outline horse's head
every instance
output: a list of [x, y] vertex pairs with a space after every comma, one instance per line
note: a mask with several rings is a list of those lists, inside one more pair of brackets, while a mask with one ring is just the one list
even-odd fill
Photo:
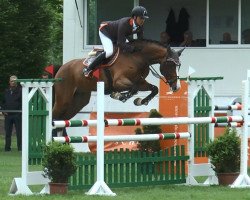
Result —
[[169, 47], [167, 47], [167, 52], [168, 52], [166, 57], [160, 64], [160, 70], [161, 74], [165, 77], [167, 83], [169, 84], [171, 91], [175, 92], [179, 90], [181, 86], [180, 83], [180, 81], [178, 73], [181, 65], [180, 62], [179, 57], [184, 49], [184, 48], [178, 51], [175, 51]]

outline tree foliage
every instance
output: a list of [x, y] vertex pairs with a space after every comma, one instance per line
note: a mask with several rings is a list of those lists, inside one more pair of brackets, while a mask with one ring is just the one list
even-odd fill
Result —
[[15, 74], [20, 78], [39, 78], [44, 67], [50, 64], [61, 64], [62, 60], [62, 0], [0, 0], [0, 81], [0, 91], [3, 91], [3, 88], [7, 86], [9, 75]]

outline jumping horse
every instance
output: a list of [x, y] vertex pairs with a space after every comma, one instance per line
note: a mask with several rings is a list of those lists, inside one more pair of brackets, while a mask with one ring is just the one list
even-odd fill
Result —
[[149, 75], [151, 65], [159, 63], [160, 65], [160, 72], [173, 92], [177, 91], [180, 87], [180, 82], [178, 74], [180, 66], [179, 56], [180, 56], [183, 50], [175, 51], [169, 47], [166, 47], [156, 41], [150, 40], [135, 40], [129, 43], [134, 46], [137, 51], [133, 53], [120, 52], [116, 60], [108, 69], [110, 72], [110, 77], [104, 72], [104, 68], [100, 69], [100, 75], [99, 80], [95, 78], [86, 78], [83, 74], [83, 59], [77, 59], [70, 61], [59, 68], [58, 72], [56, 73], [55, 78], [62, 78], [62, 81], [55, 83], [54, 87], [55, 95], [55, 102], [53, 108], [53, 119], [60, 120], [67, 120], [73, 117], [85, 106], [89, 103], [92, 91], [96, 91], [97, 85], [97, 81], [103, 81], [105, 84], [106, 93], [111, 95], [110, 97], [124, 102], [140, 91], [151, 91], [151, 93], [143, 99], [137, 98], [134, 102], [135, 105], [147, 105], [150, 100], [156, 95], [158, 94], [158, 87], [149, 83], [144, 79]]

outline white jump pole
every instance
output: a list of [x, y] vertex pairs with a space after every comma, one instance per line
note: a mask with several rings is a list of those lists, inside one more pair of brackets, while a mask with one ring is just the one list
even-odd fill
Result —
[[[242, 81], [242, 109], [243, 113], [244, 121], [242, 129], [241, 140], [241, 157], [240, 170], [240, 174], [238, 177], [231, 186], [231, 188], [248, 187], [250, 187], [250, 179], [247, 173], [247, 169], [248, 153], [248, 125], [249, 121], [248, 119], [248, 115], [249, 99], [248, 101], [249, 95], [249, 79]], [[249, 74], [249, 69], [248, 71], [248, 76]]]
[[91, 188], [86, 194], [89, 195], [100, 195], [115, 196], [116, 194], [112, 192], [105, 182], [104, 181], [104, 130], [105, 126], [104, 121], [104, 82], [98, 82], [97, 85], [97, 109], [98, 113], [97, 118], [97, 180], [93, 186]]
[[[190, 138], [191, 136], [192, 135], [188, 132], [182, 132], [180, 133], [165, 133], [153, 134], [133, 135], [112, 135], [104, 136], [104, 141], [107, 142], [112, 142], [131, 141], [151, 141], [162, 140], [173, 139]], [[95, 142], [99, 141], [97, 139], [98, 136], [76, 136], [68, 137], [70, 136], [65, 136], [63, 137], [53, 137], [54, 141], [56, 141], [62, 143], [82, 143]]]
[[[106, 126], [130, 126], [151, 125], [164, 125], [169, 124], [167, 125], [188, 124], [199, 124], [210, 123], [208, 124], [215, 123], [221, 123], [238, 122], [242, 122], [244, 117], [240, 116], [223, 116], [221, 117], [186, 117], [164, 118], [153, 118], [123, 119], [107, 119], [105, 120]], [[98, 124], [97, 120], [67, 120], [63, 121], [55, 121], [53, 122], [53, 126], [57, 128], [68, 127], [74, 127], [95, 126]]]

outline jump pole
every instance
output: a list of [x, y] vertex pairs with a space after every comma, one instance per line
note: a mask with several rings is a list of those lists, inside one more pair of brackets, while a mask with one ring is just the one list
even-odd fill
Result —
[[115, 196], [116, 194], [111, 191], [111, 190], [104, 181], [104, 130], [105, 126], [104, 121], [104, 100], [105, 102], [104, 95], [104, 82], [98, 82], [97, 85], [97, 108], [98, 112], [97, 119], [97, 180], [95, 183], [91, 188], [86, 194], [89, 195], [100, 195]]
[[228, 111], [233, 110], [242, 110], [242, 105], [238, 103], [234, 105], [221, 106], [217, 105], [214, 106], [214, 110], [217, 111], [223, 111], [228, 110], [226, 111], [230, 110]]
[[[210, 124], [215, 123], [223, 123], [238, 122], [242, 122], [244, 117], [240, 116], [224, 116], [222, 117], [186, 117], [164, 118], [142, 118], [132, 119], [134, 118], [128, 119], [105, 119], [105, 126], [131, 126], [152, 125], [168, 125], [187, 124], [202, 124], [206, 123]], [[94, 126], [98, 125], [98, 120], [66, 120], [64, 121], [53, 121], [53, 124], [54, 128], [73, 127], [90, 126]]]
[[247, 173], [248, 150], [248, 126], [249, 122], [248, 118], [249, 94], [249, 82], [250, 72], [248, 69], [248, 75], [247, 80], [242, 81], [242, 108], [244, 119], [243, 128], [242, 126], [241, 143], [241, 153], [240, 170], [240, 174], [238, 177], [231, 186], [231, 188], [248, 187], [250, 187], [250, 178]]
[[[181, 133], [166, 133], [152, 134], [132, 135], [112, 135], [104, 136], [104, 141], [107, 142], [112, 142], [117, 141], [115, 142], [126, 141], [151, 141], [162, 140], [175, 139], [190, 138], [191, 136], [192, 135], [188, 132], [183, 132]], [[53, 137], [54, 141], [64, 143], [82, 143], [95, 142], [99, 141], [97, 139], [98, 136], [76, 136], [68, 137], [70, 136], [67, 136], [63, 137]]]

